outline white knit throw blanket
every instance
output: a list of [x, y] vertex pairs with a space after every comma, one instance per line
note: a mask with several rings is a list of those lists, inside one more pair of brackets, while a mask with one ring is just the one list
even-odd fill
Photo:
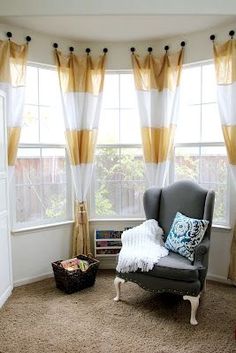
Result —
[[162, 239], [163, 230], [159, 226], [157, 221], [153, 219], [150, 219], [138, 226], [123, 232], [121, 237], [122, 245], [118, 260], [118, 264], [116, 268], [117, 272], [133, 272], [139, 269], [142, 271], [148, 271], [153, 269], [154, 264], [158, 262], [160, 258], [168, 255], [168, 250], [164, 247], [164, 243]]

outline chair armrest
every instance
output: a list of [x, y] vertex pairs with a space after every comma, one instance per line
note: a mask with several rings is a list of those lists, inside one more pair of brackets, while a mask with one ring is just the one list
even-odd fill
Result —
[[207, 267], [207, 262], [209, 250], [210, 245], [210, 241], [207, 237], [206, 239], [202, 239], [204, 240], [195, 248], [194, 253], [194, 265], [198, 267]]

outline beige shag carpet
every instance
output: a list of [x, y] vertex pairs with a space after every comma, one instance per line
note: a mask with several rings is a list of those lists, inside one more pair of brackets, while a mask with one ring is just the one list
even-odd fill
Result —
[[190, 303], [178, 297], [167, 295], [157, 295], [144, 291], [135, 284], [127, 283], [123, 285], [122, 301], [117, 303], [112, 301], [115, 294], [113, 286], [114, 271], [99, 271], [95, 286], [71, 295], [67, 295], [55, 288], [54, 278], [14, 289], [13, 293], [0, 312], [0, 353], [102, 353], [195, 353], [231, 353], [236, 352], [235, 330], [236, 326], [236, 288], [211, 282], [207, 285], [207, 292], [203, 295], [198, 312], [199, 325], [194, 327], [189, 324], [190, 310]]

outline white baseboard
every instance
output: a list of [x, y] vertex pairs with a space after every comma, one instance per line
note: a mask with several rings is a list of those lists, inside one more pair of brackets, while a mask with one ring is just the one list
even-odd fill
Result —
[[14, 280], [13, 286], [16, 287], [32, 283], [36, 282], [49, 278], [53, 277], [53, 273], [51, 271], [50, 273], [46, 273], [38, 276], [30, 277], [15, 281]]
[[209, 273], [208, 275], [207, 273], [207, 280], [210, 280], [226, 284], [231, 285], [233, 284], [231, 280], [227, 279], [226, 277], [215, 275]]
[[12, 286], [10, 285], [1, 296], [0, 299], [0, 309], [6, 301], [10, 296], [12, 292]]

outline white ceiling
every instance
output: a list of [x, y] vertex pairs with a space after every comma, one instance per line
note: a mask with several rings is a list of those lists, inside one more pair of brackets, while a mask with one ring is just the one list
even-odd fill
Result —
[[183, 34], [207, 29], [213, 27], [232, 23], [236, 21], [236, 16], [204, 15], [140, 15], [136, 16], [132, 15], [101, 15], [97, 16], [90, 15], [88, 16], [12, 16], [0, 17], [0, 22], [6, 24], [18, 26], [29, 30], [29, 36], [31, 31], [35, 31], [55, 36], [57, 38], [68, 38], [72, 40], [85, 41], [136, 41], [150, 39], [161, 39], [177, 35], [185, 35]]

